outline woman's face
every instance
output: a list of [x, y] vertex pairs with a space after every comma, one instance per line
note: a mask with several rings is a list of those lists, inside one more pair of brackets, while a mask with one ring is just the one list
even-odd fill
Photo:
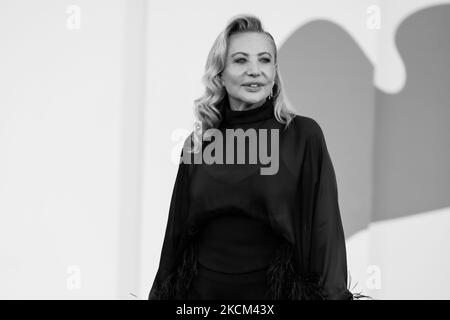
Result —
[[[276, 72], [274, 59], [275, 55], [274, 48], [269, 37], [263, 33], [251, 32], [246, 32], [232, 35], [229, 40], [228, 50], [225, 67], [222, 73], [222, 82], [228, 94], [230, 102], [230, 107], [235, 110], [242, 110], [263, 104], [271, 91]], [[257, 83], [256, 87], [249, 86], [250, 83]]]

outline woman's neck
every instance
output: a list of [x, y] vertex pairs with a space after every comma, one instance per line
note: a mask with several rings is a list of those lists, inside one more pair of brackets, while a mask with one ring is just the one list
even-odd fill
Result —
[[261, 106], [262, 106], [265, 102], [264, 98], [263, 100], [256, 103], [250, 104], [248, 104], [244, 102], [237, 102], [236, 100], [229, 98], [229, 105], [231, 110], [234, 111], [242, 111], [249, 110], [257, 108]]

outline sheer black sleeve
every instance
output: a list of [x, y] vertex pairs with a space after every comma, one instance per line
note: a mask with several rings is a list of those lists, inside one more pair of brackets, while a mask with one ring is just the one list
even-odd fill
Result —
[[149, 300], [169, 299], [174, 296], [176, 288], [176, 268], [177, 258], [181, 249], [180, 243], [183, 232], [184, 223], [187, 216], [186, 211], [188, 208], [189, 202], [187, 189], [189, 180], [187, 164], [182, 162], [184, 149], [182, 150], [176, 178], [173, 189], [168, 215], [165, 234], [163, 242], [159, 265], [154, 281], [148, 296]]
[[345, 237], [339, 208], [337, 183], [334, 169], [321, 127], [317, 125], [318, 129], [310, 141], [313, 152], [316, 156], [316, 166], [314, 190], [313, 209], [311, 223], [311, 245], [309, 270], [309, 274], [314, 275], [317, 281], [318, 291], [320, 298], [327, 299], [353, 299], [353, 294], [347, 289], [347, 267]]

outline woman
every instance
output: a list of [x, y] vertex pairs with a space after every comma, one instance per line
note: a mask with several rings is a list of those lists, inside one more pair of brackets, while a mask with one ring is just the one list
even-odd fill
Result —
[[[277, 62], [277, 48], [271, 35], [264, 31], [259, 20], [251, 15], [234, 17], [216, 40], [209, 54], [203, 79], [206, 87], [205, 95], [196, 100], [196, 115], [201, 125], [201, 132], [195, 130], [185, 142], [173, 191], [164, 241], [158, 270], [148, 299], [351, 299], [359, 296], [348, 291], [345, 239], [339, 211], [336, 177], [321, 128], [315, 120], [289, 112], [284, 102], [282, 85]], [[236, 149], [232, 143], [237, 135], [254, 130], [245, 137], [244, 148]], [[269, 153], [271, 168], [265, 167]]]

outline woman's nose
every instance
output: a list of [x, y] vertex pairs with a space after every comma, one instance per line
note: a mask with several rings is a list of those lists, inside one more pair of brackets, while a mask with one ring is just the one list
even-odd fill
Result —
[[248, 72], [250, 74], [259, 74], [260, 72], [259, 66], [258, 62], [251, 62], [249, 63]]

